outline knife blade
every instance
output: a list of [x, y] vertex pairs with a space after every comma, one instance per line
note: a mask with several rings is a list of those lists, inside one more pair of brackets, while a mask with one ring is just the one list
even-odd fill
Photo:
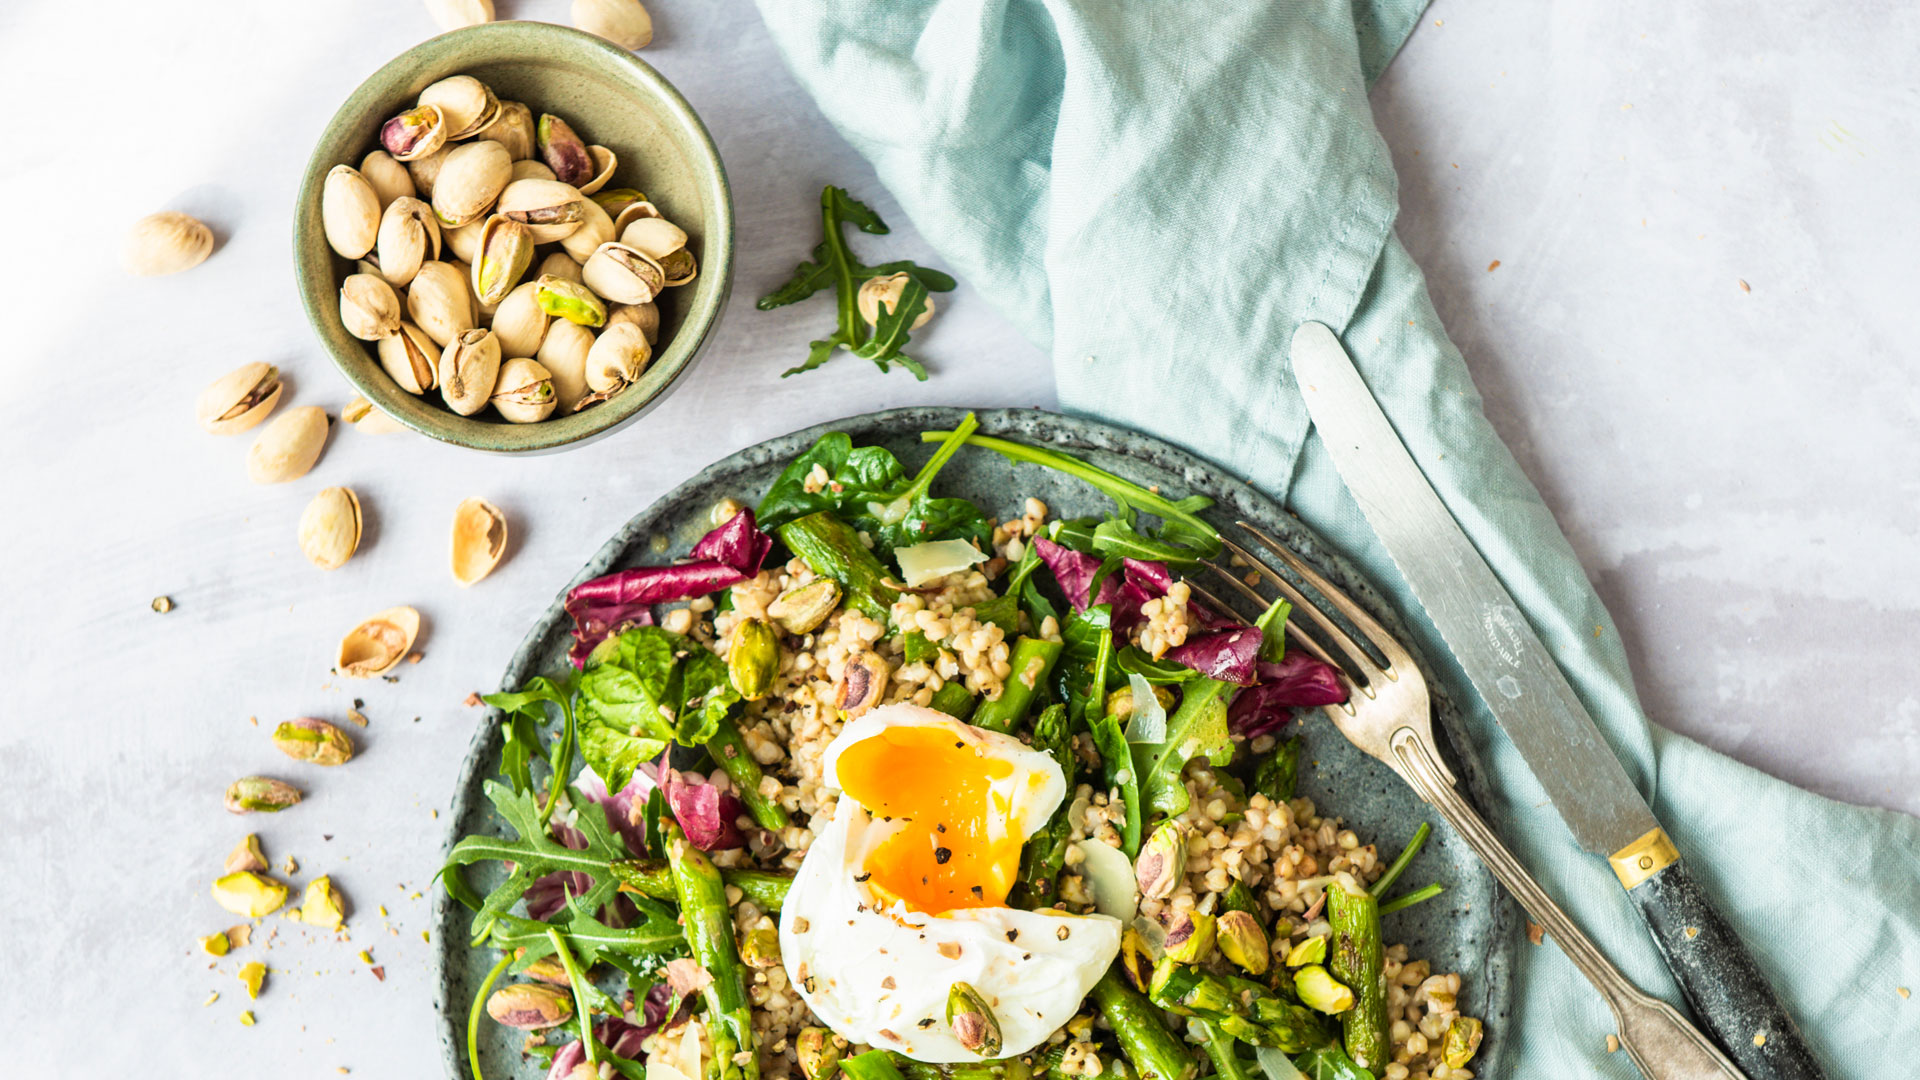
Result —
[[1309, 321], [1294, 334], [1291, 351], [1294, 374], [1321, 441], [1366, 519], [1475, 689], [1522, 756], [1583, 850], [1606, 856], [1703, 1025], [1751, 1078], [1817, 1078], [1823, 1075], [1804, 1039], [1740, 939], [1692, 878], [1679, 853], [1515, 601], [1430, 484], [1331, 329]]

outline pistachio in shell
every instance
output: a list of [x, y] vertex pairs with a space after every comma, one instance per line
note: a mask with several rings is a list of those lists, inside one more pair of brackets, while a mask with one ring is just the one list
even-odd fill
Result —
[[[402, 321], [398, 333], [381, 340], [376, 348], [378, 358], [383, 368], [403, 390], [416, 395], [431, 391], [438, 385], [436, 359], [440, 349], [423, 330], [412, 322]], [[358, 426], [363, 420], [350, 420]]]
[[333, 250], [343, 258], [357, 261], [375, 247], [381, 214], [380, 201], [372, 185], [356, 169], [346, 165], [335, 165], [323, 181], [321, 213], [324, 234]]
[[493, 21], [495, 17], [494, 0], [425, 0], [429, 12], [444, 32]]
[[586, 200], [582, 205], [578, 228], [560, 241], [564, 254], [577, 264], [583, 264], [600, 245], [615, 239], [614, 222], [605, 210], [591, 200]]
[[530, 280], [536, 280], [540, 277], [549, 276], [577, 283], [584, 284], [581, 272], [581, 264], [564, 251], [556, 251], [548, 254], [535, 269]]
[[630, 204], [647, 201], [645, 193], [637, 189], [629, 188], [604, 188], [592, 194], [592, 199], [611, 216], [616, 216]]
[[416, 196], [430, 201], [435, 182], [447, 156], [453, 148], [451, 145], [444, 145], [432, 152], [406, 162], [407, 168], [416, 190]]
[[474, 135], [495, 121], [500, 107], [494, 92], [483, 82], [469, 75], [454, 75], [431, 84], [422, 91], [416, 105], [437, 107], [445, 119], [448, 141], [458, 141]]
[[582, 194], [590, 196], [604, 187], [618, 168], [618, 156], [611, 150], [605, 146], [594, 145], [587, 148], [594, 172], [586, 181], [578, 186]]
[[370, 678], [384, 674], [400, 663], [410, 651], [420, 627], [420, 615], [413, 607], [401, 606], [383, 611], [361, 622], [346, 634], [340, 643], [337, 664], [338, 674], [354, 678]]
[[662, 268], [665, 285], [669, 287], [683, 285], [693, 280], [697, 271], [694, 258], [687, 248], [688, 237], [684, 230], [663, 218], [638, 218], [629, 223], [621, 234], [621, 243], [645, 254]]
[[583, 282], [596, 294], [618, 303], [636, 304], [651, 301], [665, 285], [665, 274], [659, 263], [638, 250], [618, 242], [601, 244], [582, 266]]
[[298, 527], [298, 540], [301, 551], [314, 565], [324, 570], [337, 569], [350, 559], [356, 550], [361, 537], [362, 525], [361, 507], [357, 496], [351, 489], [343, 487], [327, 487], [316, 494], [303, 512]]
[[477, 496], [461, 501], [455, 511], [452, 530], [450, 566], [455, 582], [463, 587], [469, 587], [488, 575], [499, 562], [507, 544], [508, 528], [504, 514], [496, 507]]
[[534, 357], [540, 350], [546, 335], [551, 317], [539, 307], [536, 297], [538, 287], [536, 282], [526, 280], [509, 292], [496, 308], [491, 328], [500, 342], [503, 359]]
[[479, 248], [473, 261], [472, 287], [481, 305], [497, 306], [521, 280], [531, 262], [534, 247], [528, 227], [497, 214], [487, 218], [480, 236]]
[[480, 218], [492, 207], [510, 181], [512, 162], [505, 147], [491, 139], [457, 145], [448, 155], [434, 181], [431, 205], [442, 225], [459, 226]]
[[[857, 307], [862, 318], [870, 327], [878, 324], [882, 303], [890, 314], [899, 302], [909, 280], [909, 275], [903, 272], [883, 277], [870, 278], [863, 282], [857, 293]], [[934, 316], [935, 304], [930, 294], [925, 300], [924, 310], [916, 317], [910, 328], [916, 330], [922, 327]]]
[[388, 204], [382, 214], [376, 245], [377, 263], [382, 277], [396, 288], [406, 288], [424, 262], [439, 259], [443, 232], [429, 204], [409, 194], [398, 197]]
[[[398, 161], [409, 162], [431, 155], [443, 148], [449, 140], [448, 121], [440, 108], [432, 104], [424, 104], [408, 109], [385, 122], [380, 131], [380, 146]], [[417, 185], [420, 179], [416, 173], [414, 178]]]
[[638, 326], [624, 323], [604, 329], [596, 339], [588, 354], [585, 373], [586, 384], [596, 400], [604, 400], [638, 379], [651, 359], [651, 349]]
[[510, 183], [530, 179], [534, 179], [551, 182], [557, 182], [554, 172], [540, 160], [528, 158], [514, 161], [510, 176]]
[[498, 377], [501, 360], [499, 341], [490, 329], [474, 328], [464, 331], [446, 346], [441, 355], [437, 371], [442, 400], [457, 414], [469, 417], [487, 406]]
[[279, 400], [283, 387], [277, 367], [260, 362], [250, 362], [221, 377], [202, 390], [196, 402], [196, 416], [202, 428], [211, 434], [224, 435], [236, 434], [250, 429], [266, 419]]
[[342, 410], [340, 419], [369, 434], [385, 434], [406, 431], [406, 427], [381, 410], [376, 408], [364, 397], [355, 396]]
[[593, 333], [583, 326], [565, 319], [556, 319], [549, 325], [536, 358], [549, 372], [554, 385], [557, 409], [563, 412], [576, 411], [589, 392], [585, 375], [587, 359], [595, 340]]
[[533, 159], [536, 152], [535, 124], [529, 107], [521, 102], [502, 100], [496, 119], [479, 133], [481, 137], [499, 142], [508, 149], [510, 156], [515, 163]]
[[335, 725], [316, 718], [304, 717], [283, 722], [277, 726], [271, 736], [273, 745], [294, 760], [322, 766], [338, 766], [351, 759], [354, 749], [351, 739]]
[[346, 277], [340, 289], [340, 317], [347, 331], [361, 340], [377, 341], [398, 332], [401, 316], [400, 302], [391, 285], [381, 277], [357, 273]]
[[635, 221], [650, 218], [659, 218], [663, 216], [652, 202], [643, 199], [626, 205], [616, 212], [613, 212], [616, 236], [622, 233]]
[[177, 211], [163, 211], [141, 218], [129, 231], [122, 249], [122, 265], [129, 273], [139, 276], [163, 276], [183, 271], [198, 265], [210, 255], [215, 241], [211, 229], [197, 219]]
[[650, 14], [639, 0], [573, 0], [570, 14], [574, 26], [611, 42], [624, 49], [636, 50], [646, 47], [651, 41], [653, 30]]
[[547, 313], [584, 326], [597, 327], [604, 325], [606, 318], [606, 305], [588, 285], [552, 275], [545, 275], [537, 279], [536, 299], [541, 309]]
[[553, 170], [558, 180], [576, 188], [592, 179], [596, 171], [594, 161], [586, 145], [565, 120], [553, 114], [541, 114], [536, 127], [536, 144], [542, 160]]
[[552, 179], [521, 179], [510, 182], [500, 194], [496, 212], [530, 226], [536, 243], [559, 242], [576, 229], [585, 212], [582, 204], [590, 201], [571, 185]]
[[410, 318], [434, 343], [437, 348], [442, 348], [460, 334], [476, 325], [470, 288], [462, 269], [447, 261], [430, 261], [422, 265], [408, 288], [407, 312]]
[[359, 171], [373, 189], [383, 212], [396, 198], [415, 196], [416, 190], [407, 166], [382, 149], [376, 149], [366, 154], [359, 167]]
[[551, 374], [536, 360], [522, 357], [504, 360], [491, 399], [491, 404], [502, 417], [511, 423], [531, 423], [543, 420], [552, 414], [556, 406], [556, 395]]
[[306, 474], [318, 460], [328, 435], [329, 419], [323, 410], [315, 405], [291, 409], [265, 426], [248, 451], [247, 469], [250, 480], [259, 484], [281, 483], [296, 479]]
[[481, 218], [461, 226], [442, 228], [442, 234], [446, 248], [453, 257], [471, 264], [479, 251], [481, 235], [489, 218]]
[[619, 323], [629, 323], [640, 327], [650, 346], [657, 344], [660, 319], [657, 303], [650, 301], [642, 304], [620, 304], [609, 308], [608, 325]]

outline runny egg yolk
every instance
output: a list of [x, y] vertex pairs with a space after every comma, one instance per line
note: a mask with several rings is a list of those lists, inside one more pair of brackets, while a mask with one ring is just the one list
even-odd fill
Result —
[[991, 788], [1013, 774], [1014, 765], [958, 739], [951, 731], [934, 727], [892, 726], [846, 748], [836, 766], [840, 788], [877, 819], [892, 819], [900, 829], [873, 849], [861, 870], [869, 887], [883, 896], [899, 898], [912, 910], [932, 914], [960, 908], [1002, 907], [1017, 874], [1022, 842], [1009, 826], [1007, 797]]

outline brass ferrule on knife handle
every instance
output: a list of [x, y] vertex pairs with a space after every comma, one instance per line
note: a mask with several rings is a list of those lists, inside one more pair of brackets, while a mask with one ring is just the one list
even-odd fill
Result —
[[1627, 979], [1544, 890], [1454, 786], [1452, 777], [1428, 737], [1413, 727], [1401, 727], [1390, 736], [1388, 764], [1465, 839], [1491, 871], [1604, 997], [1616, 1019], [1620, 1043], [1648, 1080], [1744, 1080], [1744, 1075], [1710, 1040], [1667, 1003], [1642, 992]]

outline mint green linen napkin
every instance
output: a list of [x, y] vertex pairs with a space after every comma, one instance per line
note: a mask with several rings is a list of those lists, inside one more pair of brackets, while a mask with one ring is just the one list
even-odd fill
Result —
[[[1413, 27], [1424, 0], [1210, 3], [1143, 0], [761, 0], [761, 11], [794, 71], [949, 263], [1053, 356], [1062, 406], [1183, 444], [1281, 499], [1349, 556], [1392, 598], [1458, 701], [1495, 781], [1489, 818], [1545, 884], [1641, 987], [1677, 1003], [1681, 998], [1605, 862], [1577, 850], [1533, 776], [1479, 702], [1366, 525], [1313, 433], [1285, 360], [1291, 332], [1307, 318], [1334, 326], [1437, 491], [1509, 588], [1716, 901], [1743, 934], [1835, 1077], [1920, 1076], [1920, 1005], [1894, 988], [1920, 985], [1920, 820], [1836, 803], [1776, 781], [1648, 723], [1640, 708], [1616, 631], [1548, 510], [1484, 418], [1469, 372], [1431, 307], [1420, 272], [1391, 234], [1398, 201], [1389, 158], [1373, 126], [1365, 92]], [[1505, 1064], [1513, 1077], [1634, 1076], [1632, 1064], [1604, 1049], [1612, 1018], [1557, 948], [1521, 945], [1515, 1013], [1504, 1023]]]

